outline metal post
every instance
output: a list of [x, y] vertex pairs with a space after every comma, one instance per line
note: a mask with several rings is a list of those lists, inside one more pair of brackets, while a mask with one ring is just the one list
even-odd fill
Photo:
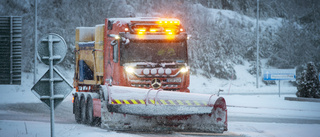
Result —
[[257, 16], [256, 25], [257, 41], [257, 52], [256, 67], [256, 88], [259, 88], [259, 20], [258, 22], [259, 18], [259, 0], [257, 0]]
[[34, 29], [35, 33], [34, 48], [35, 48], [34, 55], [34, 85], [36, 82], [36, 72], [37, 68], [36, 70], [37, 58], [37, 43], [36, 45], [37, 41], [37, 0], [33, 1], [35, 2], [35, 24]]
[[279, 96], [280, 98], [280, 81], [279, 79], [279, 85], [278, 87], [279, 93], [278, 92]]
[[14, 17], [10, 16], [10, 84], [14, 83], [13, 82], [13, 18]]
[[54, 83], [53, 74], [53, 42], [52, 35], [50, 35], [48, 36], [49, 52], [49, 64], [50, 78], [49, 83], [50, 81], [50, 106], [51, 116], [50, 114], [51, 122], [51, 137], [54, 137], [54, 96], [53, 81]]

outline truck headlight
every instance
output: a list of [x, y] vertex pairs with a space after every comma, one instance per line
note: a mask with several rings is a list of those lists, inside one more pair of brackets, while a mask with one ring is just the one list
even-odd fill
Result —
[[132, 74], [134, 72], [134, 68], [132, 67], [125, 67], [126, 72]]
[[188, 71], [188, 68], [186, 67], [184, 67], [179, 70], [181, 71], [179, 72], [184, 73]]

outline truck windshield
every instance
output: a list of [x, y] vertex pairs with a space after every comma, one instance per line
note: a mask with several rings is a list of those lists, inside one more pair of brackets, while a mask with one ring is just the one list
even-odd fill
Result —
[[174, 62], [187, 63], [187, 45], [186, 41], [171, 41], [147, 40], [149, 41], [136, 40], [132, 41], [132, 39], [129, 44], [125, 46], [123, 44], [121, 47], [121, 63], [142, 62], [156, 62], [154, 63], [163, 62]]

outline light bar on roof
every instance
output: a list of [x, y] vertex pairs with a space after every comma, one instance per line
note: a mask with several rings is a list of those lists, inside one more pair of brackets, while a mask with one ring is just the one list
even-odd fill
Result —
[[152, 18], [152, 20], [145, 19], [143, 18], [144, 19], [131, 21], [132, 24], [128, 30], [126, 28], [125, 30], [127, 33], [129, 29], [131, 30], [133, 30], [129, 32], [136, 34], [145, 35], [151, 34], [149, 35], [169, 35], [178, 34], [183, 31], [183, 30], [180, 25], [180, 21], [178, 19], [162, 18]]

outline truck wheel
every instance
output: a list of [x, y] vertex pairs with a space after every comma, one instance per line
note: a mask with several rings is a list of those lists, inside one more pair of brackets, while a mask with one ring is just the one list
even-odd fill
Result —
[[80, 113], [81, 117], [80, 115], [81, 119], [81, 123], [84, 124], [86, 123], [86, 105], [85, 98], [83, 97], [81, 97], [80, 102]]
[[77, 123], [80, 123], [81, 122], [80, 107], [79, 108], [80, 104], [80, 101], [78, 97], [77, 95], [74, 100], [73, 108], [74, 106], [73, 110], [74, 108], [75, 119]]
[[85, 122], [89, 125], [94, 125], [94, 121], [93, 110], [93, 101], [91, 97], [90, 96], [87, 100], [86, 111], [87, 112], [86, 115], [87, 122]]

